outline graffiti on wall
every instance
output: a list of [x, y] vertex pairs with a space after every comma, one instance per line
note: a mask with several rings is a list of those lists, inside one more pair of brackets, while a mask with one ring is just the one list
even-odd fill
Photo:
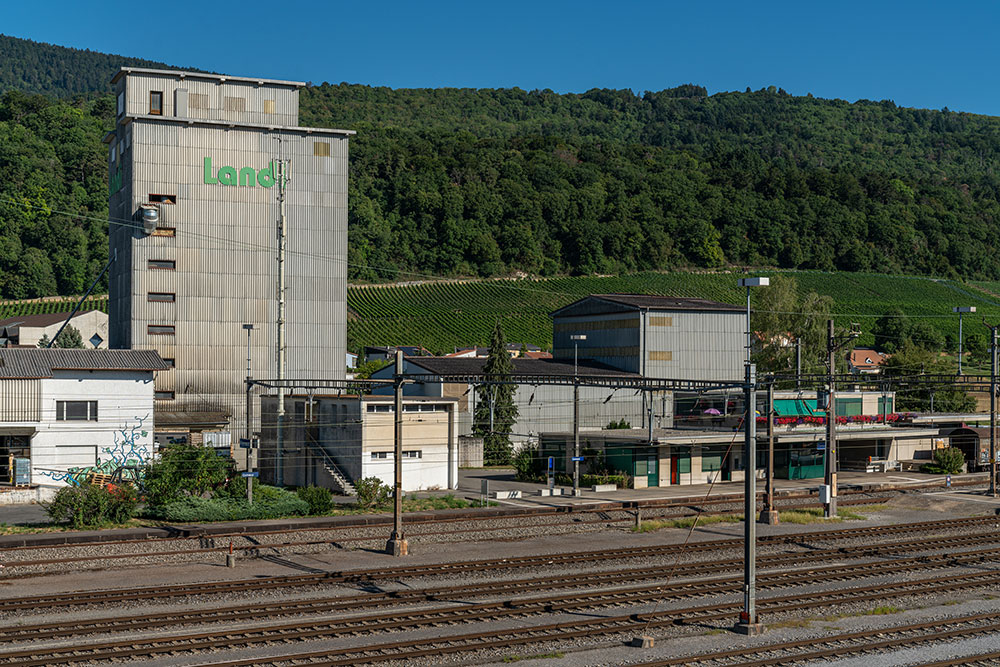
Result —
[[72, 467], [65, 471], [42, 471], [41, 474], [57, 482], [61, 481], [74, 486], [79, 486], [100, 476], [109, 476], [120, 466], [134, 466], [144, 464], [150, 457], [149, 445], [139, 441], [150, 434], [141, 427], [149, 417], [148, 413], [145, 417], [135, 417], [133, 425], [130, 420], [114, 433], [114, 446], [99, 449], [97, 466]]

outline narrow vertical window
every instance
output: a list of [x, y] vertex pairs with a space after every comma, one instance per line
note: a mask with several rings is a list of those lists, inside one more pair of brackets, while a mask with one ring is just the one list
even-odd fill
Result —
[[163, 111], [163, 95], [162, 91], [150, 91], [150, 102], [149, 113], [152, 115], [162, 115]]

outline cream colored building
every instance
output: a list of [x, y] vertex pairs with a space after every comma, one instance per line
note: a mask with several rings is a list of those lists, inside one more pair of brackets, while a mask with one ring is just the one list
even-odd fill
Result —
[[[282, 460], [284, 484], [292, 486], [317, 485], [350, 494], [354, 493], [353, 482], [375, 476], [390, 486], [394, 484], [394, 405], [392, 396], [294, 396], [286, 397], [287, 411]], [[456, 489], [458, 485], [457, 400], [452, 398], [406, 397], [403, 402], [403, 491]], [[276, 401], [275, 397], [263, 397], [264, 427], [261, 438], [260, 467], [262, 481], [273, 483], [275, 476], [276, 452], [275, 417]]]

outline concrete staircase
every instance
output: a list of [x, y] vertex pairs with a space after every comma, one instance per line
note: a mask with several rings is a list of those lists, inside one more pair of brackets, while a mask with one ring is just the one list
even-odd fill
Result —
[[347, 475], [342, 472], [333, 459], [320, 444], [312, 433], [306, 430], [306, 434], [307, 438], [306, 443], [312, 452], [321, 458], [323, 468], [331, 479], [333, 486], [343, 494], [349, 496], [353, 496], [357, 494], [356, 490]]
[[353, 496], [357, 493], [355, 488], [344, 474], [338, 469], [334, 463], [324, 461], [323, 466], [324, 470], [328, 473], [335, 486], [339, 487], [339, 489], [344, 495]]

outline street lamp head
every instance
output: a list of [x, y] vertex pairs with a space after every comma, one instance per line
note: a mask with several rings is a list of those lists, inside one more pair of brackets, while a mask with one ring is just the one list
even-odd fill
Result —
[[976, 313], [976, 307], [972, 306], [970, 307], [953, 307], [953, 312], [958, 313]]
[[769, 286], [769, 277], [756, 277], [754, 278], [743, 278], [739, 279], [739, 287], [748, 287]]
[[585, 341], [587, 338], [587, 336], [583, 334], [576, 334], [570, 336], [570, 340], [577, 341]]

